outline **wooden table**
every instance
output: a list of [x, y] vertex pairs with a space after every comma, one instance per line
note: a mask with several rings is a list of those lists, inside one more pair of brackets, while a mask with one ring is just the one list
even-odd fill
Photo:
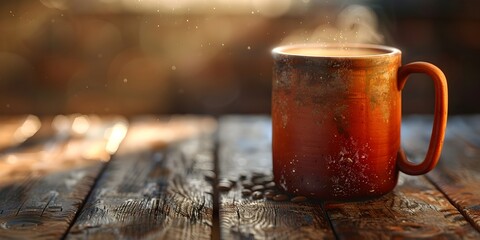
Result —
[[[207, 116], [144, 116], [128, 119], [118, 116], [73, 115], [40, 118], [29, 116], [3, 117], [0, 122], [0, 239], [203, 239], [392, 239], [432, 238], [439, 239], [480, 239], [480, 116], [450, 116], [442, 158], [434, 171], [424, 176], [413, 177], [402, 174], [394, 191], [378, 199], [343, 203], [311, 201], [298, 203], [243, 197], [241, 180], [262, 176], [267, 179], [271, 173], [271, 134], [270, 119], [265, 116], [225, 116], [217, 120]], [[420, 160], [425, 153], [431, 127], [431, 118], [427, 116], [404, 117], [402, 133], [403, 146], [411, 159]], [[220, 189], [212, 186], [223, 179], [235, 181], [231, 189]]]

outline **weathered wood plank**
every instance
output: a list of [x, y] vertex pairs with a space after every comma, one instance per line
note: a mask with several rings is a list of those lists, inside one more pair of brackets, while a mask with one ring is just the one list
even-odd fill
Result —
[[[320, 203], [303, 203], [277, 202], [264, 199], [254, 200], [242, 196], [240, 183], [236, 183], [230, 191], [221, 193], [220, 204], [220, 222], [222, 239], [333, 239], [334, 237]], [[252, 173], [270, 175], [272, 171], [271, 156], [271, 120], [266, 117], [252, 117], [230, 116], [221, 119], [219, 130], [219, 157], [220, 179], [238, 180], [242, 176], [250, 178]]]
[[[67, 239], [210, 239], [212, 224], [212, 187], [204, 178], [204, 173], [213, 171], [212, 141], [211, 134], [215, 126], [214, 120], [209, 118], [181, 117], [174, 117], [170, 119], [145, 118], [133, 120], [126, 138], [119, 150], [107, 167], [92, 192], [88, 200], [67, 236]], [[189, 139], [176, 143], [181, 139]]]
[[[64, 132], [60, 132], [49, 140], [41, 144], [22, 148], [15, 152], [10, 151], [0, 156], [0, 239], [59, 239], [64, 235], [89, 192], [94, 181], [108, 157], [107, 145], [111, 145], [121, 140], [121, 136], [112, 136], [119, 128], [126, 132], [126, 121], [122, 118], [110, 118], [104, 121], [97, 118], [85, 116], [64, 116], [71, 120]], [[65, 134], [69, 135], [74, 121], [77, 117], [81, 117], [83, 122], [82, 131], [77, 134], [75, 138], [64, 138]]]
[[[480, 231], [480, 165], [478, 161], [480, 158], [480, 116], [460, 117], [452, 117], [449, 119], [445, 141], [441, 158], [437, 166], [432, 172], [427, 175], [430, 180], [439, 188], [462, 213], [475, 228]], [[420, 158], [425, 154], [430, 132], [431, 118], [409, 118], [405, 123], [405, 142], [414, 158]]]
[[[326, 204], [326, 209], [336, 233], [340, 239], [345, 238], [363, 239], [406, 238], [465, 239], [479, 239], [480, 235], [467, 221], [462, 215], [436, 187], [429, 182], [425, 176], [408, 176], [400, 173], [399, 183], [394, 191], [380, 198], [364, 202], [348, 203], [334, 203]], [[431, 129], [431, 119], [425, 118], [407, 118], [402, 127], [402, 143], [408, 156], [415, 162], [422, 161], [426, 151]]]

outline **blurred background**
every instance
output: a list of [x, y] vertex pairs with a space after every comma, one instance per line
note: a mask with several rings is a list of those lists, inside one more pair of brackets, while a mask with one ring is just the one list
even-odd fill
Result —
[[[0, 115], [29, 113], [39, 115], [78, 113], [111, 114], [116, 113], [128, 115], [143, 114], [198, 113], [216, 114], [233, 113], [270, 113], [272, 59], [269, 50], [280, 44], [336, 41], [378, 43], [394, 46], [403, 50], [403, 63], [420, 60], [432, 62], [445, 72], [449, 85], [450, 114], [480, 113], [478, 65], [480, 56], [480, 1], [456, 0], [351, 1], [341, 0], [153, 0], [1, 0], [0, 8]], [[403, 93], [404, 113], [433, 113], [433, 85], [427, 77], [414, 74]]]

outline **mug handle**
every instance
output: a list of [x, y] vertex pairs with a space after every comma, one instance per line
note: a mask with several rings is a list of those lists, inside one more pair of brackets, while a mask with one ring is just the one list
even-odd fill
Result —
[[410, 74], [415, 73], [423, 73], [429, 75], [432, 79], [434, 83], [435, 93], [435, 98], [434, 117], [432, 131], [428, 151], [424, 160], [424, 161], [419, 164], [415, 164], [409, 161], [401, 148], [397, 158], [397, 165], [400, 171], [410, 175], [419, 175], [424, 174], [432, 170], [436, 165], [440, 157], [446, 130], [448, 101], [448, 92], [446, 78], [442, 71], [434, 65], [426, 62], [413, 62], [400, 67], [398, 71], [398, 90], [400, 91], [404, 88], [406, 81]]

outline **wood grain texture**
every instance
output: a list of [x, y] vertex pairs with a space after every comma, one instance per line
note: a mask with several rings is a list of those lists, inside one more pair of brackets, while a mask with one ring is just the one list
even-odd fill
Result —
[[[104, 120], [94, 119], [88, 116], [82, 116], [85, 124], [83, 130], [72, 138], [54, 134], [49, 140], [40, 144], [20, 148], [15, 151], [10, 150], [0, 155], [0, 239], [60, 239], [66, 232], [75, 216], [88, 194], [97, 176], [109, 155], [106, 149], [106, 145], [110, 139], [109, 130], [118, 123], [126, 128], [126, 121], [122, 118], [112, 118]], [[69, 120], [69, 125], [64, 130], [68, 132], [72, 130], [73, 122]], [[66, 119], [74, 120], [79, 116], [65, 116]]]
[[[161, 119], [145, 117], [132, 122], [125, 140], [97, 183], [82, 211], [68, 234], [67, 239], [210, 239], [212, 224], [212, 187], [204, 178], [204, 173], [213, 170], [212, 146], [211, 132], [215, 125], [212, 119], [198, 118], [188, 118]], [[185, 138], [189, 140], [174, 143]]]
[[[54, 125], [45, 125], [29, 138], [14, 144], [4, 144], [4, 151], [0, 153], [0, 239], [58, 239], [65, 236], [69, 239], [209, 239], [215, 234], [212, 185], [205, 178], [214, 172], [214, 141], [211, 134], [216, 125], [214, 119], [188, 116], [163, 118], [145, 117], [135, 119], [127, 137], [123, 140], [127, 125], [126, 119], [118, 117], [101, 118], [94, 116], [70, 115], [48, 120], [42, 119], [42, 123], [57, 121]], [[277, 202], [263, 199], [253, 200], [242, 196], [238, 181], [231, 190], [220, 194], [220, 231], [222, 239], [432, 239], [480, 239], [480, 147], [480, 116], [450, 118], [442, 156], [438, 166], [426, 176], [413, 177], [402, 174], [394, 191], [380, 198], [361, 202], [325, 203], [310, 201], [303, 203]], [[270, 117], [229, 116], [221, 119], [218, 138], [219, 177], [234, 180], [257, 173], [271, 174], [271, 132]], [[416, 116], [403, 119], [402, 143], [410, 160], [421, 161], [426, 151], [431, 129], [431, 117]], [[12, 129], [18, 129], [26, 119], [19, 118]], [[115, 151], [114, 159], [107, 162]]]
[[[302, 203], [276, 202], [264, 199], [254, 200], [243, 198], [241, 192], [241, 188], [238, 183], [232, 190], [220, 195], [220, 222], [222, 239], [333, 239], [334, 237], [320, 203]], [[269, 117], [251, 117], [229, 116], [221, 119], [219, 130], [219, 158], [220, 178], [225, 178], [236, 180], [242, 175], [249, 176], [253, 173], [271, 174], [272, 170], [271, 155], [271, 122]]]
[[[447, 134], [445, 140], [441, 158], [437, 166], [427, 177], [439, 188], [473, 225], [480, 232], [480, 166], [479, 162], [480, 156], [480, 116], [460, 117], [452, 117], [449, 121], [447, 128]], [[405, 145], [414, 159], [420, 159], [426, 151], [428, 139], [430, 133], [431, 119], [415, 117], [405, 120]]]
[[401, 173], [398, 184], [394, 191], [379, 198], [367, 201], [346, 203], [327, 203], [325, 207], [337, 237], [340, 239], [421, 239], [425, 238], [436, 239], [478, 239], [480, 235], [465, 219], [461, 214], [443, 195], [423, 177], [414, 177], [402, 174]]

